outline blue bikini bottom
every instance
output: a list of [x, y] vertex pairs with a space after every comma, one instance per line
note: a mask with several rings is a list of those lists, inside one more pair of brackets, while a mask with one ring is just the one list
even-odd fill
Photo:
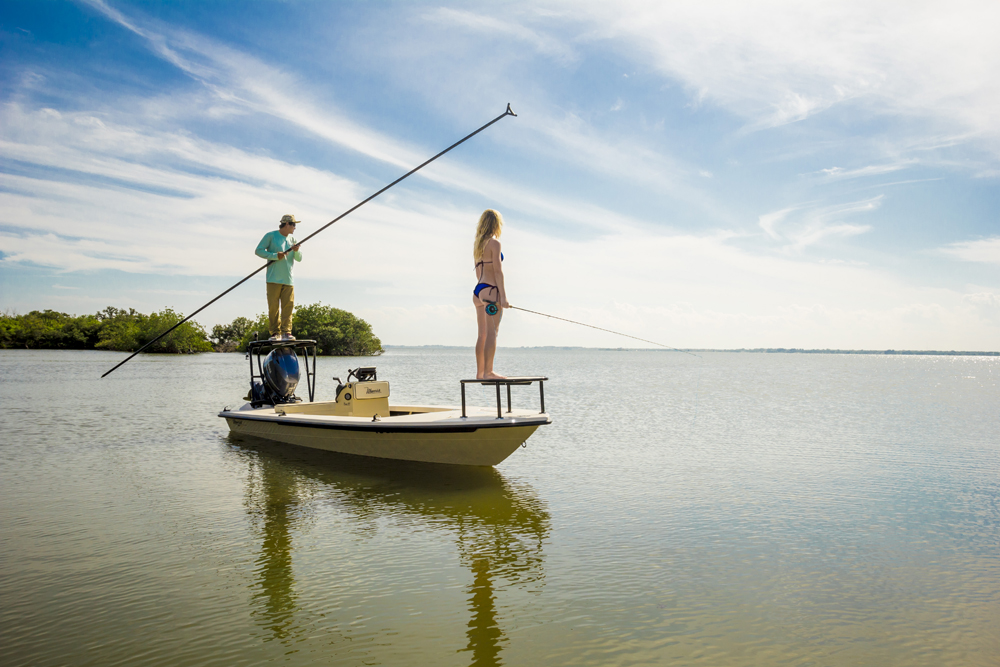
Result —
[[473, 293], [475, 297], [479, 297], [480, 292], [485, 289], [489, 288], [496, 289], [496, 286], [491, 285], [486, 283], [480, 283], [475, 286]]

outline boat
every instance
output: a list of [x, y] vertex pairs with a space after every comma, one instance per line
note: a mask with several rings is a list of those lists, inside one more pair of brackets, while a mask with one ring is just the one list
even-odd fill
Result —
[[[334, 400], [315, 401], [317, 344], [315, 340], [251, 341], [246, 354], [250, 362], [250, 390], [245, 404], [236, 409], [225, 408], [217, 415], [225, 419], [233, 435], [254, 437], [315, 449], [376, 458], [470, 466], [495, 466], [506, 459], [538, 429], [552, 422], [545, 412], [544, 383], [548, 377], [532, 376], [492, 380], [460, 379], [461, 406], [391, 405], [389, 382], [378, 379], [376, 367], [360, 367], [349, 371], [346, 383], [335, 377], [338, 384]], [[512, 387], [527, 386], [538, 383], [540, 411], [512, 408]], [[496, 407], [475, 407], [466, 405], [466, 385], [494, 385], [496, 393]], [[294, 395], [302, 376], [304, 366], [308, 401]], [[503, 410], [502, 387], [506, 390], [506, 410]]]

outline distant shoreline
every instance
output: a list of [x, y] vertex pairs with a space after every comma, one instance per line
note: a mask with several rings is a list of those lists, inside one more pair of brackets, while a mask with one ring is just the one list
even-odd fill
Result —
[[[497, 349], [533, 349], [623, 351], [691, 352], [748, 353], [835, 354], [862, 355], [906, 355], [929, 356], [1000, 356], [1000, 351], [969, 351], [909, 350], [850, 350], [828, 349], [772, 348], [713, 349], [699, 348], [609, 348], [605, 347], [595, 348], [576, 346], [523, 346], [519, 347], [501, 347]], [[472, 346], [421, 345], [393, 345], [383, 344], [384, 349], [473, 349]]]

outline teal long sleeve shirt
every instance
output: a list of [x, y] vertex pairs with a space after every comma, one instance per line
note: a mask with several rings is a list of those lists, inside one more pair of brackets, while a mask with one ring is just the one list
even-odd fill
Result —
[[277, 229], [264, 235], [257, 247], [255, 253], [258, 257], [273, 261], [268, 266], [266, 272], [266, 282], [293, 285], [292, 271], [293, 261], [302, 261], [301, 251], [288, 252], [283, 260], [278, 260], [278, 253], [288, 251], [296, 242], [292, 235], [285, 237]]

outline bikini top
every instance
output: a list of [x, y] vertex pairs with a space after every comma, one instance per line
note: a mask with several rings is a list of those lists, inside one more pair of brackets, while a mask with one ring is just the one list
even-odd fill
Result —
[[[475, 264], [475, 269], [479, 269], [480, 266], [484, 266], [485, 263], [492, 263], [492, 261], [485, 261], [481, 260]], [[504, 258], [502, 250], [499, 257], [502, 262]], [[479, 273], [479, 280], [483, 279], [482, 278], [482, 272]]]
[[[477, 262], [475, 266], [478, 267], [486, 263], [492, 263], [492, 259], [491, 261], [486, 261], [480, 260], [482, 261]], [[501, 261], [505, 260], [504, 259], [504, 256], [502, 251], [501, 250], [500, 257]]]

